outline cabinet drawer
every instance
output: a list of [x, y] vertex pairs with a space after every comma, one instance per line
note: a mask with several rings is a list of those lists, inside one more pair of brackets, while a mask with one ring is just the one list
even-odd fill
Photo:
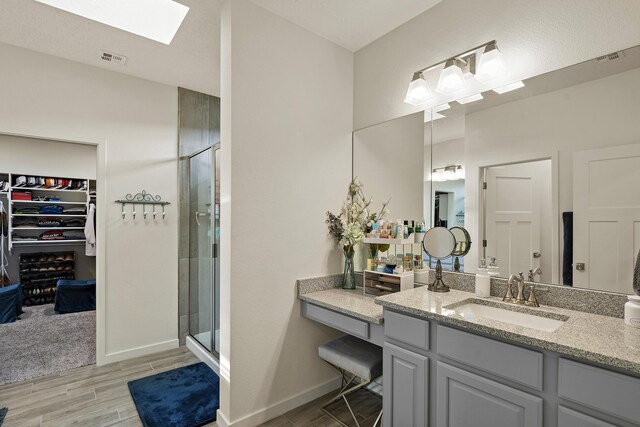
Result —
[[428, 321], [415, 318], [390, 311], [385, 310], [384, 316], [385, 336], [421, 349], [429, 350], [429, 323]]
[[451, 328], [439, 325], [437, 331], [437, 353], [457, 361], [540, 391], [543, 386], [543, 354], [538, 352]]
[[615, 427], [615, 425], [605, 422], [585, 414], [570, 409], [563, 406], [559, 406], [558, 411], [558, 427]]
[[302, 314], [306, 317], [352, 335], [368, 340], [369, 338], [369, 323], [365, 321], [357, 319], [313, 304], [305, 302], [302, 307]]
[[543, 419], [543, 399], [523, 392], [452, 366], [438, 361], [437, 366], [437, 380], [436, 427], [465, 427], [469, 426], [496, 427], [542, 427]]
[[640, 407], [637, 400], [640, 395], [640, 379], [584, 364], [560, 358], [559, 365], [559, 380], [558, 391], [559, 397], [573, 401], [620, 418], [635, 422], [640, 421]]

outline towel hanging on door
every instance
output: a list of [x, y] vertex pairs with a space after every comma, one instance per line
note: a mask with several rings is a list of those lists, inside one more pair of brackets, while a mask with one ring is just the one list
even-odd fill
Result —
[[89, 205], [89, 210], [87, 216], [85, 224], [84, 231], [86, 243], [85, 255], [90, 256], [96, 256], [96, 240], [94, 222], [95, 206], [93, 203]]

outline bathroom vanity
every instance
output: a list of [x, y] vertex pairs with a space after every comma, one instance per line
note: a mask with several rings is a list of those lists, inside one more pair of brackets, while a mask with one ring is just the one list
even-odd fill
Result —
[[[636, 426], [640, 425], [640, 329], [630, 328], [619, 318], [553, 307], [523, 308], [503, 303], [499, 297], [477, 300], [472, 293], [456, 290], [443, 294], [431, 293], [424, 287], [376, 298], [363, 295], [361, 290], [347, 291], [336, 288], [307, 292], [299, 286], [302, 315], [383, 347], [384, 353], [384, 426], [453, 426], [529, 427]], [[503, 311], [537, 317], [541, 322], [523, 317], [532, 324], [527, 327], [516, 325], [521, 318], [494, 320], [468, 312], [468, 305], [473, 303]]]

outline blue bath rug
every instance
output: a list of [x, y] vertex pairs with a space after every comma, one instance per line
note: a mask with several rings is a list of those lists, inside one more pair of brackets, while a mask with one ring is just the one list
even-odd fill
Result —
[[219, 407], [219, 377], [204, 363], [198, 363], [193, 365], [187, 366], [129, 382], [128, 386], [142, 422], [145, 427], [195, 427], [216, 421], [216, 412]]
[[6, 415], [8, 411], [8, 408], [0, 408], [0, 426], [2, 425]]

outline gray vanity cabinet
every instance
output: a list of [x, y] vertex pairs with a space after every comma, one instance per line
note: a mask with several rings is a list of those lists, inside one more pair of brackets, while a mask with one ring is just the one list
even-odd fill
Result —
[[436, 411], [437, 427], [541, 427], [543, 422], [543, 399], [520, 391], [483, 377], [449, 365], [442, 362], [437, 362], [437, 386]]
[[383, 402], [384, 408], [384, 426], [417, 427], [423, 427], [427, 425], [428, 409], [429, 361], [427, 357], [399, 347], [393, 344], [385, 343], [384, 348], [384, 375], [383, 379], [384, 391]]
[[548, 351], [542, 351], [502, 341], [385, 309], [384, 338], [384, 427], [609, 427], [613, 426], [640, 427], [640, 378], [570, 360]]
[[559, 406], [558, 411], [558, 427], [616, 427], [615, 425], [603, 421], [582, 413], [563, 406]]

